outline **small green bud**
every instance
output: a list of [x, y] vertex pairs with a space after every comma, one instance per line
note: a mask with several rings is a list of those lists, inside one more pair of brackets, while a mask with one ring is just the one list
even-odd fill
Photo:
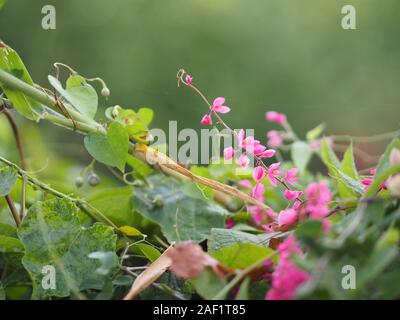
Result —
[[108, 98], [110, 95], [110, 91], [107, 87], [103, 87], [101, 91], [101, 95], [104, 97]]
[[75, 183], [76, 187], [79, 188], [83, 186], [84, 182], [84, 180], [82, 176], [78, 176], [77, 178], [76, 176]]
[[97, 174], [93, 173], [91, 174], [90, 174], [87, 180], [89, 185], [92, 186], [97, 186], [100, 182], [100, 178]]

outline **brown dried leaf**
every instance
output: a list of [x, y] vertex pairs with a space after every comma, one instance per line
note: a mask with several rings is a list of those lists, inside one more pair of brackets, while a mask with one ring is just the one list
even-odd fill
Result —
[[124, 300], [132, 300], [140, 293], [158, 279], [170, 266], [172, 261], [169, 256], [169, 252], [174, 249], [171, 245], [169, 248], [165, 250], [163, 254], [155, 261], [143, 272], [136, 278], [129, 292], [124, 298]]
[[167, 254], [172, 261], [170, 268], [170, 270], [180, 277], [187, 279], [196, 277], [203, 271], [205, 267], [210, 267], [218, 276], [223, 277], [226, 273], [232, 271], [220, 265], [218, 261], [204, 252], [200, 245], [192, 242], [186, 242], [175, 245]]

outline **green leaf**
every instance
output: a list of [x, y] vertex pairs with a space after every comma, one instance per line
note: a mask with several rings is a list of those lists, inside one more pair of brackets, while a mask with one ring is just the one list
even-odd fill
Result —
[[151, 262], [153, 262], [158, 259], [161, 255], [160, 251], [158, 250], [154, 247], [150, 245], [143, 243], [136, 244], [145, 257]]
[[380, 159], [376, 168], [376, 173], [373, 180], [372, 184], [368, 188], [365, 193], [365, 196], [368, 197], [374, 196], [378, 191], [382, 183], [390, 176], [400, 172], [400, 164], [390, 164], [390, 154], [394, 148], [400, 149], [400, 139], [396, 138], [391, 141], [391, 142], [387, 147], [381, 159]]
[[323, 234], [323, 226], [321, 221], [317, 220], [308, 220], [298, 226], [295, 232], [297, 237], [300, 239], [315, 239]]
[[382, 158], [380, 159], [376, 168], [376, 175], [374, 176], [378, 176], [382, 174], [392, 165], [390, 162], [390, 155], [392, 151], [392, 150], [396, 148], [400, 150], [400, 139], [395, 137], [387, 147], [384, 153]]
[[244, 269], [250, 266], [260, 260], [269, 256], [274, 252], [271, 248], [265, 247], [259, 245], [248, 243], [238, 243], [234, 245], [229, 247], [225, 247], [211, 253], [210, 255], [212, 256], [225, 266], [236, 269]]
[[128, 286], [132, 285], [133, 281], [133, 278], [131, 276], [125, 275], [118, 275], [112, 282], [113, 284], [117, 286]]
[[133, 227], [129, 226], [122, 226], [118, 229], [121, 231], [125, 234], [129, 236], [143, 236], [143, 234], [137, 229]]
[[250, 279], [249, 277], [248, 277], [246, 277], [241, 284], [240, 287], [239, 291], [235, 298], [235, 300], [249, 300]]
[[101, 190], [88, 198], [89, 203], [103, 213], [112, 221], [118, 226], [125, 226], [123, 225], [131, 226], [135, 221], [134, 213], [132, 209], [131, 200], [133, 189], [129, 187], [122, 187], [118, 188]]
[[66, 88], [64, 89], [60, 81], [56, 78], [50, 75], [49, 74], [48, 79], [50, 83], [58, 93], [62, 96], [80, 113], [88, 120], [93, 120], [97, 111], [98, 103], [98, 97], [95, 89], [91, 85], [86, 82], [84, 78], [78, 75], [71, 75], [67, 80], [66, 84]]
[[153, 118], [154, 114], [153, 110], [149, 108], [140, 108], [137, 113], [137, 114], [140, 118], [143, 123], [147, 126], [150, 124]]
[[325, 138], [324, 138], [321, 145], [321, 157], [324, 163], [329, 170], [331, 176], [337, 180], [337, 189], [341, 198], [345, 200], [345, 202], [350, 202], [355, 200], [357, 194], [361, 195], [364, 191], [363, 185], [356, 179], [354, 177], [358, 178], [358, 174], [354, 164], [353, 149], [351, 144], [347, 150], [341, 164], [335, 153], [327, 142]]
[[169, 242], [177, 241], [178, 242], [189, 240], [200, 242], [206, 239], [211, 228], [224, 226], [224, 216], [226, 212], [223, 208], [209, 200], [204, 200], [187, 195], [181, 191], [182, 186], [181, 182], [175, 179], [158, 175], [148, 178], [150, 187], [140, 188], [136, 188], [133, 195], [133, 207], [142, 215], [160, 226], [164, 234]]
[[309, 144], [303, 141], [297, 141], [292, 144], [291, 149], [291, 156], [295, 166], [301, 171], [299, 172], [304, 172], [310, 160], [313, 153], [313, 152]]
[[383, 273], [383, 272], [388, 266], [398, 255], [398, 249], [396, 245], [394, 246], [387, 247], [381, 250], [375, 250], [365, 263], [365, 267], [361, 270], [359, 278], [357, 283], [360, 287], [369, 282], [374, 280], [378, 276]]
[[96, 269], [96, 272], [101, 275], [108, 275], [112, 269], [113, 270], [118, 264], [118, 258], [115, 252], [110, 251], [108, 252], [97, 251], [89, 254], [88, 257], [92, 259], [96, 259], [100, 261], [101, 265], [100, 267]]
[[0, 11], [6, 2], [6, 0], [0, 0]]
[[[105, 282], [105, 277], [95, 272], [100, 266], [98, 261], [88, 257], [89, 254], [97, 251], [108, 252], [115, 252], [117, 238], [111, 227], [98, 223], [86, 229], [80, 226], [77, 207], [68, 200], [58, 198], [36, 203], [29, 209], [19, 230], [19, 237], [25, 248], [25, 254], [22, 261], [33, 282], [33, 288], [32, 299], [43, 299], [50, 296], [67, 297], [73, 292], [77, 293], [82, 290], [89, 289], [101, 289]], [[41, 269], [45, 266], [55, 267], [56, 289], [43, 289], [41, 283], [44, 276]]]
[[108, 127], [107, 136], [97, 133], [90, 133], [85, 137], [84, 142], [86, 148], [91, 156], [98, 161], [109, 166], [117, 167], [120, 171], [124, 172], [125, 165], [129, 147], [129, 137], [123, 126], [119, 122], [115, 121]]
[[2, 167], [4, 168], [0, 168], [0, 197], [5, 196], [9, 194], [16, 183], [17, 177], [16, 171], [12, 168], [8, 167]]
[[126, 160], [129, 166], [133, 169], [133, 171], [134, 175], [135, 173], [139, 174], [140, 177], [145, 177], [152, 172], [152, 168], [146, 163], [128, 154], [127, 158]]
[[256, 235], [239, 231], [234, 229], [212, 228], [208, 240], [208, 250], [210, 253], [218, 250], [225, 247], [229, 247], [235, 244], [240, 243], [247, 243], [259, 245], [268, 246], [270, 239], [277, 236], [282, 234], [277, 232], [273, 233], [264, 234]]
[[190, 280], [190, 284], [191, 282], [195, 288], [197, 293], [205, 299], [209, 300], [216, 296], [227, 284], [226, 280], [217, 276], [213, 271], [207, 268], [198, 276]]
[[335, 167], [331, 165], [327, 165], [330, 170], [332, 176], [338, 180], [338, 189], [342, 198], [347, 199], [352, 198], [356, 194], [362, 195], [364, 192], [364, 186], [360, 181], [356, 180], [353, 179]]
[[330, 146], [326, 139], [327, 138], [323, 138], [321, 144], [321, 157], [323, 161], [326, 166], [331, 165], [332, 165], [337, 168], [341, 167], [340, 166], [340, 162], [335, 153]]
[[18, 253], [23, 252], [23, 246], [20, 241], [16, 238], [2, 235], [0, 235], [0, 252], [3, 253]]
[[[7, 97], [13, 104], [14, 108], [22, 115], [27, 118], [31, 120], [36, 120], [40, 119], [40, 115], [43, 111], [43, 108], [41, 104], [24, 94], [18, 91], [11, 89], [0, 83], [0, 85]], [[18, 54], [11, 48], [7, 46], [7, 45], [0, 41], [0, 68], [7, 72], [12, 74], [30, 85], [33, 85], [33, 82], [24, 64]], [[0, 3], [0, 8], [2, 5]]]
[[16, 238], [17, 236], [17, 231], [15, 227], [11, 225], [3, 223], [0, 223], [0, 235], [12, 237]]
[[339, 168], [339, 170], [351, 178], [355, 180], [359, 180], [359, 178], [354, 159], [353, 146], [353, 144], [351, 143], [345, 153], [341, 164]]
[[318, 138], [323, 132], [326, 126], [324, 123], [322, 123], [320, 124], [306, 133], [306, 138], [308, 141], [312, 141]]

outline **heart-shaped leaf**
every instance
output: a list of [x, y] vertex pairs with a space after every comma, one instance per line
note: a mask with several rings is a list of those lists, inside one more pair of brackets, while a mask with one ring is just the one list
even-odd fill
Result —
[[93, 120], [97, 110], [98, 104], [98, 97], [95, 89], [91, 85], [86, 82], [84, 78], [78, 75], [71, 75], [67, 80], [66, 84], [66, 88], [64, 89], [60, 81], [49, 74], [48, 79], [50, 83], [60, 95], [64, 97], [72, 106], [88, 120]]
[[128, 134], [123, 126], [118, 122], [114, 120], [109, 127], [106, 135], [98, 133], [90, 133], [85, 137], [84, 142], [86, 148], [91, 156], [98, 161], [104, 164], [111, 166], [116, 167], [123, 172], [129, 148], [129, 139]]

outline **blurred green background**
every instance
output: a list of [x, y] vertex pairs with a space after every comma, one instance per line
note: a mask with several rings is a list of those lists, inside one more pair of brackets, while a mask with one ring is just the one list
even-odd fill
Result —
[[[192, 74], [195, 82], [210, 98], [225, 96], [232, 112], [225, 117], [233, 127], [255, 128], [257, 137], [265, 142], [265, 132], [275, 126], [264, 122], [264, 112], [271, 109], [286, 113], [295, 130], [302, 134], [323, 121], [327, 124], [328, 133], [367, 135], [393, 130], [399, 128], [400, 74], [400, 2], [396, 0], [346, 0], [157, 0], [67, 0], [9, 0], [0, 13], [0, 38], [19, 52], [36, 82], [48, 87], [47, 74], [54, 73], [52, 65], [55, 61], [67, 63], [86, 76], [102, 76], [111, 90], [111, 98], [107, 101], [101, 100], [103, 107], [116, 104], [134, 108], [145, 106], [153, 108], [156, 114], [153, 126], [167, 129], [169, 120], [177, 120], [180, 128], [201, 128], [199, 121], [206, 110], [200, 99], [188, 90], [176, 88], [176, 71], [182, 67]], [[346, 4], [353, 4], [357, 11], [357, 30], [342, 30], [341, 25], [341, 7]], [[43, 30], [41, 26], [41, 7], [46, 4], [54, 4], [57, 14], [57, 30]], [[71, 139], [64, 131], [53, 128], [50, 136], [54, 139]]]

